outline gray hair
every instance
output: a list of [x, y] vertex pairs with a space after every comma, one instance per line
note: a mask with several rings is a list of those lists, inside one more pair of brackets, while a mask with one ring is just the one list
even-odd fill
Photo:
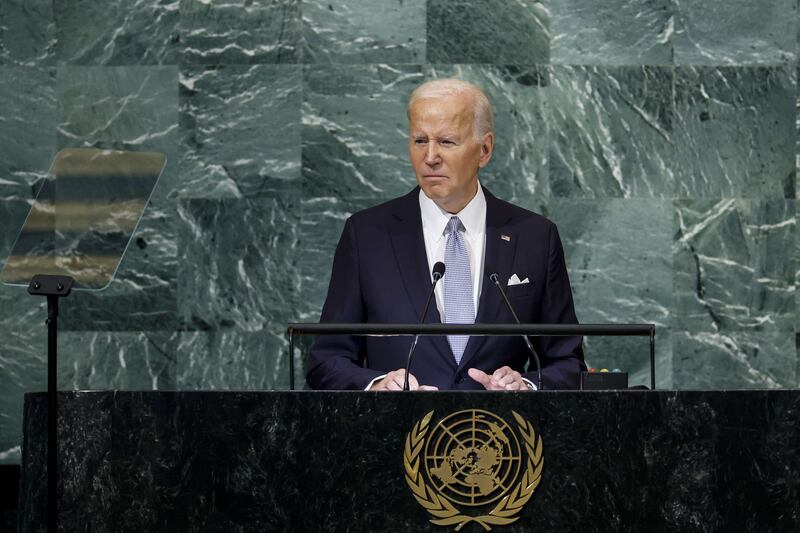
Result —
[[408, 101], [407, 112], [410, 117], [411, 106], [418, 100], [428, 98], [450, 97], [464, 94], [469, 95], [472, 101], [474, 119], [473, 132], [476, 139], [480, 140], [486, 133], [493, 132], [493, 117], [491, 105], [485, 93], [475, 84], [455, 78], [443, 78], [428, 81], [417, 87], [412, 93]]

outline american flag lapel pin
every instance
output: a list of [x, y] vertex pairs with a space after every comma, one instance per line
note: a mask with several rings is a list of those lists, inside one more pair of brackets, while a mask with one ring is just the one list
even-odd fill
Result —
[[509, 235], [501, 234], [500, 238], [505, 241], [508, 242], [512, 241], [511, 240], [511, 238]]

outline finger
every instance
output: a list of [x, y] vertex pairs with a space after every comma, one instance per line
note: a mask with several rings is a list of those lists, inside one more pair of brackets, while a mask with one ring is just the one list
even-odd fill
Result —
[[468, 375], [474, 380], [481, 384], [487, 388], [491, 383], [491, 378], [484, 372], [478, 369], [474, 368], [470, 368], [468, 371]]
[[513, 391], [518, 391], [522, 389], [522, 385], [519, 381], [515, 381], [506, 385], [506, 390]]
[[490, 383], [490, 386], [486, 389], [493, 390], [505, 390], [506, 386], [505, 385], [500, 383], [498, 380], [492, 379]]
[[394, 391], [398, 391], [403, 389], [403, 379], [398, 377], [396, 375], [390, 377], [386, 385], [386, 390]]
[[418, 390], [423, 391], [437, 391], [439, 390], [438, 387], [434, 386], [424, 385], [420, 385]]
[[[386, 390], [403, 390], [405, 382], [405, 369], [397, 369], [387, 374], [386, 379]], [[409, 373], [409, 377], [411, 376]]]
[[514, 371], [510, 371], [510, 372], [502, 376], [501, 378], [497, 379], [498, 383], [502, 384], [504, 386], [508, 385], [512, 383], [517, 382], [521, 380], [521, 376], [518, 372]]
[[505, 390], [505, 386], [500, 384], [497, 380], [492, 377], [488, 377], [488, 382], [484, 384], [484, 387], [488, 390]]
[[505, 375], [499, 378], [494, 378], [495, 381], [499, 384], [505, 387], [506, 386], [514, 382], [514, 378], [512, 374], [505, 374]]
[[387, 374], [385, 381], [385, 390], [402, 390], [404, 383], [405, 373], [405, 369], [398, 369]]
[[419, 385], [418, 381], [414, 375], [410, 373], [409, 373], [408, 377], [409, 381], [409, 390], [413, 391], [419, 389]]
[[511, 368], [507, 366], [503, 366], [495, 371], [492, 375], [492, 377], [499, 380], [500, 379], [513, 372]]

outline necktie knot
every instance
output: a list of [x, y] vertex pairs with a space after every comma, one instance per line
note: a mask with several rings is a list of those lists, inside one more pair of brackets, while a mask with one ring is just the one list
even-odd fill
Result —
[[445, 229], [445, 235], [453, 234], [459, 231], [464, 231], [465, 229], [463, 224], [460, 220], [458, 216], [452, 216], [449, 220], [447, 225]]

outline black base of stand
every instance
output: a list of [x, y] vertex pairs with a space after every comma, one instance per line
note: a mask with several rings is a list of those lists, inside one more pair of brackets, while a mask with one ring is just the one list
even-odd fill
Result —
[[58, 464], [57, 429], [58, 425], [57, 410], [57, 350], [59, 299], [69, 295], [74, 282], [73, 278], [65, 276], [38, 275], [33, 277], [27, 289], [30, 295], [47, 296], [48, 308], [48, 314], [46, 322], [48, 329], [48, 471], [48, 531], [52, 533], [57, 532], [57, 484]]

